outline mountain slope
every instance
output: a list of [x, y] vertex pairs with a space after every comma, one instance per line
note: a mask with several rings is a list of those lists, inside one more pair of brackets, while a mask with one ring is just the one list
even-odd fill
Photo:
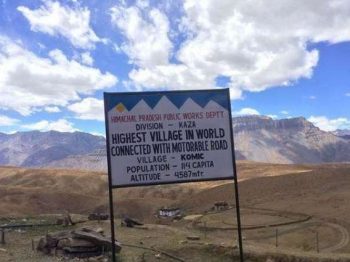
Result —
[[[313, 163], [336, 162], [350, 162], [350, 140], [336, 135], [330, 132], [322, 131], [304, 118], [296, 118], [276, 120], [263, 116], [246, 116], [232, 118], [236, 153], [236, 159], [272, 163]], [[62, 133], [53, 131], [47, 132], [31, 131], [33, 132], [19, 132], [12, 135], [0, 134], [0, 165], [8, 165], [34, 167], [48, 167], [71, 168], [106, 171], [107, 164], [104, 138], [81, 132], [69, 133]]]
[[14, 134], [0, 134], [0, 165], [29, 166], [44, 166], [53, 161], [61, 160], [71, 155], [77, 155], [86, 154], [105, 146], [105, 142], [104, 138], [81, 132], [67, 133], [52, 131], [46, 132], [33, 131], [29, 132], [18, 132]]
[[350, 139], [350, 130], [346, 129], [338, 129], [332, 132], [332, 133], [337, 136], [340, 137], [344, 138], [345, 139]]
[[[260, 116], [233, 117], [233, 127], [235, 142], [236, 158], [242, 160], [251, 160], [259, 162], [276, 163], [312, 163], [335, 162], [350, 162], [350, 141], [329, 132], [322, 131], [304, 118], [298, 118], [275, 120], [268, 117]], [[78, 167], [93, 170], [106, 170], [107, 168], [105, 151], [101, 150], [100, 152], [77, 156], [70, 156], [62, 160], [51, 162], [50, 166], [54, 167], [69, 168], [74, 168]]]
[[268, 117], [259, 116], [235, 117], [233, 123], [236, 150], [240, 159], [247, 159], [260, 162], [283, 163], [311, 163], [334, 162], [345, 162], [350, 161], [350, 142], [329, 132], [322, 131], [304, 118], [298, 118], [275, 120]]

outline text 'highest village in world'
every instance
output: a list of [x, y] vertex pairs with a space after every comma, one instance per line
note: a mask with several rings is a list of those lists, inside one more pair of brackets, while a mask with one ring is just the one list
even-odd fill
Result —
[[[120, 132], [110, 134], [110, 153], [112, 157], [129, 156], [136, 156], [137, 161], [136, 165], [131, 165], [127, 166], [125, 172], [129, 176], [131, 182], [136, 182], [161, 179], [161, 172], [165, 173], [171, 170], [172, 166], [169, 162], [168, 154], [180, 154], [180, 169], [189, 171], [183, 171], [175, 172], [175, 176], [179, 178], [200, 177], [204, 172], [200, 169], [209, 168], [214, 168], [216, 162], [212, 160], [206, 160], [205, 152], [220, 150], [227, 150], [229, 147], [227, 141], [227, 133], [224, 128], [217, 127], [207, 128], [199, 128], [195, 120], [212, 119], [222, 119], [224, 116], [224, 111], [210, 111], [208, 112], [170, 113], [164, 114], [137, 114], [117, 115], [111, 116], [110, 122], [114, 124], [133, 123], [135, 132]], [[164, 123], [170, 122], [171, 129], [164, 127]]]

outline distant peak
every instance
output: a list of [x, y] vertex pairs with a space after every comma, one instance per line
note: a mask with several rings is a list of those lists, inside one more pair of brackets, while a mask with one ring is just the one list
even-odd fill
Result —
[[246, 130], [267, 129], [281, 129], [290, 128], [299, 129], [308, 128], [312, 128], [315, 126], [304, 117], [300, 117], [281, 119], [277, 119], [275, 120], [270, 117], [261, 115], [250, 115], [248, 116], [239, 116], [233, 118], [233, 125], [236, 131]]

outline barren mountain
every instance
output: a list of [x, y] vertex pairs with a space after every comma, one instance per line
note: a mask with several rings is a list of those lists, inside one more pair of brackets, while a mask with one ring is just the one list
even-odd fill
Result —
[[233, 124], [235, 143], [238, 159], [246, 159], [259, 162], [282, 163], [312, 163], [335, 162], [345, 162], [350, 161], [350, 141], [335, 135], [330, 132], [322, 131], [304, 118], [297, 118], [274, 120], [268, 117], [260, 116], [234, 117]]
[[32, 131], [30, 132], [18, 132], [14, 134], [4, 134], [0, 133], [0, 165], [27, 166], [44, 166], [53, 161], [60, 160], [72, 155], [81, 155], [89, 153], [99, 148], [104, 147], [105, 143], [104, 138], [81, 132], [67, 133], [52, 131], [46, 132]]
[[332, 133], [337, 136], [347, 139], [350, 139], [350, 130], [346, 129], [338, 129], [332, 132]]
[[[296, 118], [276, 120], [263, 116], [245, 116], [233, 118], [233, 126], [236, 154], [236, 158], [240, 160], [250, 160], [259, 162], [274, 163], [314, 163], [337, 162], [350, 162], [350, 140], [337, 136], [330, 132], [322, 131], [304, 118]], [[70, 167], [68, 168], [82, 167], [93, 170], [106, 170], [106, 155], [104, 151], [81, 156], [70, 156], [62, 160], [51, 162], [49, 166], [56, 167]]]
[[[245, 116], [233, 118], [233, 126], [235, 142], [236, 158], [240, 160], [248, 160], [271, 163], [315, 163], [338, 162], [350, 162], [350, 139], [334, 133], [322, 131], [304, 118], [296, 118], [276, 120], [263, 116]], [[69, 133], [62, 133], [53, 131], [47, 132], [32, 131], [34, 132], [20, 132], [10, 135], [0, 133], [0, 165], [71, 168], [106, 171], [107, 167], [104, 138], [81, 132]]]

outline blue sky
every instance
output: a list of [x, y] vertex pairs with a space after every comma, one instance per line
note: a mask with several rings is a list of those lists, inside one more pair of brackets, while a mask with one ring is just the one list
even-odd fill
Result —
[[303, 116], [324, 130], [350, 129], [350, 2], [346, 0], [328, 1], [309, 0], [296, 2], [292, 0], [281, 1], [273, 0], [267, 6], [265, 1], [193, 1], [140, 1], [27, 1], [1, 0], [0, 5], [0, 132], [11, 133], [17, 131], [35, 130], [82, 131], [104, 135], [102, 95], [104, 91], [113, 92], [221, 88], [227, 87], [231, 88], [232, 107], [235, 115], [259, 114], [279, 118]]

